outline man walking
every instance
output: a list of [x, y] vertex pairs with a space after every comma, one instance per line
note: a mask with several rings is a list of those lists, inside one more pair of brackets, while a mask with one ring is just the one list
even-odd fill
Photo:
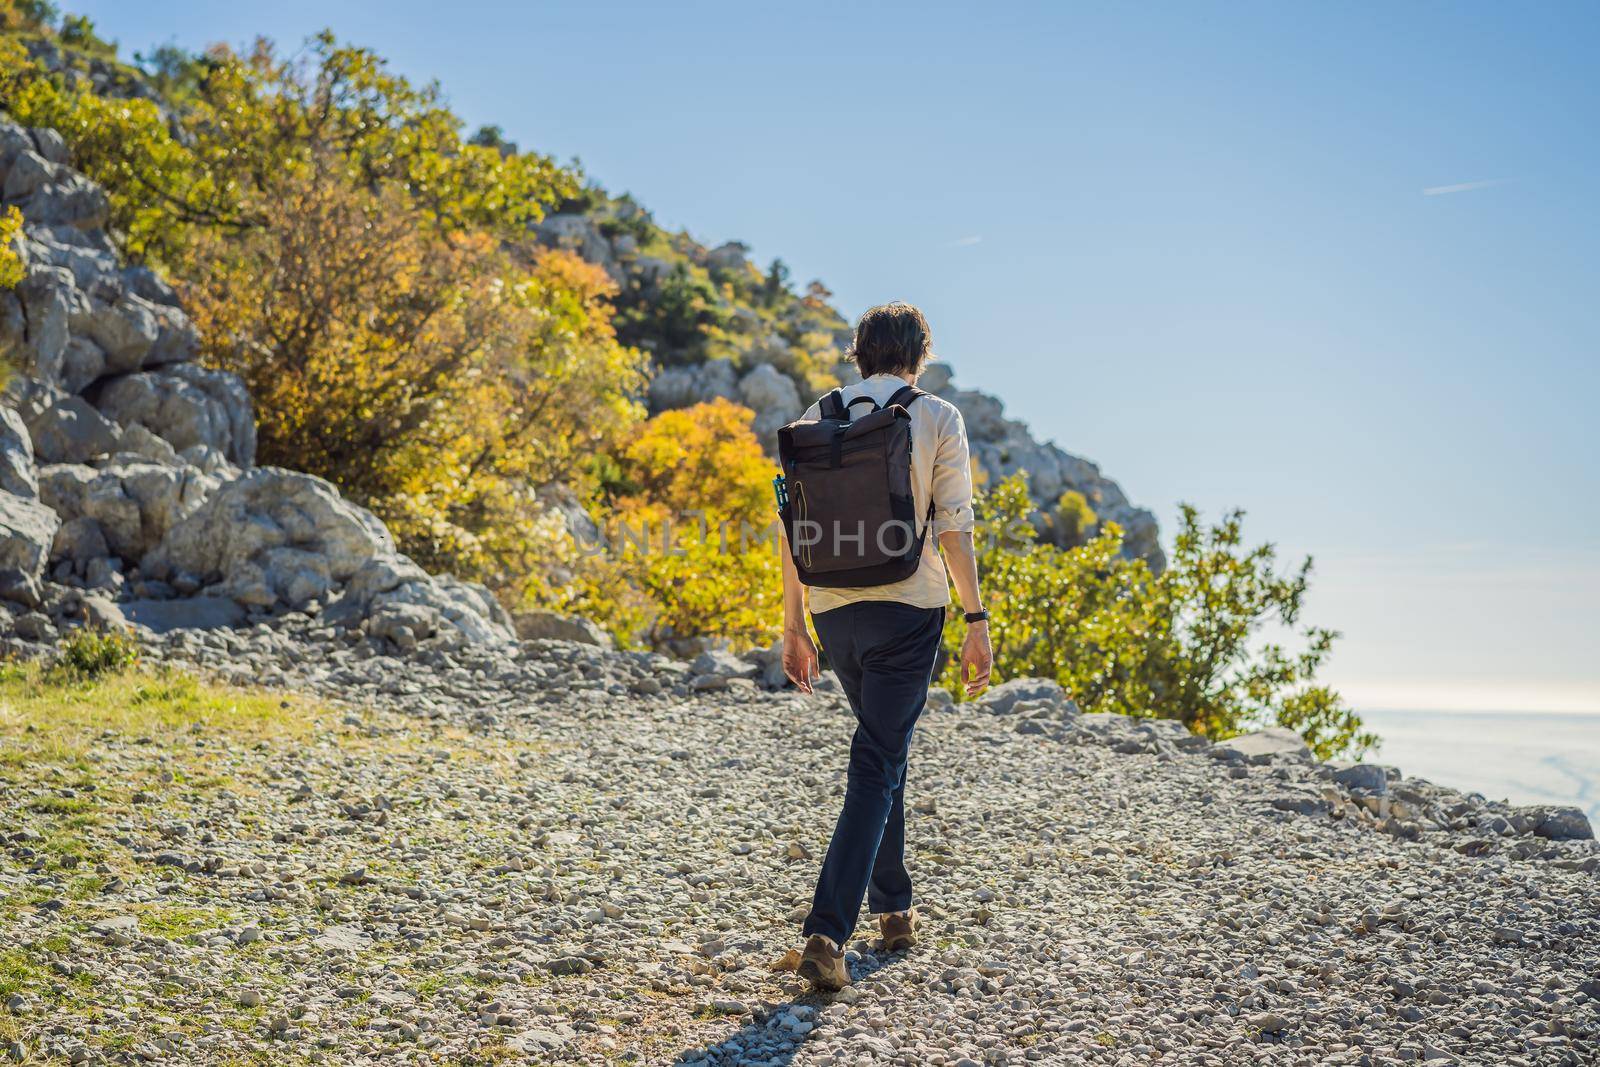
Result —
[[[799, 972], [819, 988], [836, 991], [851, 981], [842, 950], [852, 935], [864, 893], [888, 952], [914, 945], [918, 921], [904, 855], [906, 770], [912, 732], [926, 702], [953, 581], [968, 628], [960, 657], [962, 679], [969, 696], [987, 686], [992, 662], [986, 613], [982, 609], [974, 550], [971, 471], [964, 423], [955, 405], [913, 387], [930, 354], [931, 340], [923, 313], [907, 303], [872, 307], [859, 320], [851, 353], [863, 380], [831, 394], [806, 412], [783, 448], [787, 493], [784, 515], [784, 670], [797, 687], [808, 693], [818, 672], [818, 654], [806, 627], [807, 611], [857, 720], [849, 759], [846, 794], [803, 928], [807, 940]], [[856, 526], [841, 533], [838, 517], [863, 490], [836, 492], [830, 507], [828, 477], [859, 467], [869, 431], [882, 424], [891, 487], [908, 465], [911, 501], [893, 501], [896, 515], [915, 515], [915, 522], [905, 521], [908, 551], [853, 573], [839, 557], [886, 538]], [[799, 445], [791, 455], [787, 444], [804, 439], [832, 445], [809, 468]], [[805, 515], [828, 515], [836, 529], [815, 529]]]

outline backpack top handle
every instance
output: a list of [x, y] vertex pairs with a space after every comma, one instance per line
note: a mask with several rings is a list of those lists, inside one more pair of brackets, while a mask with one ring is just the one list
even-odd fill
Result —
[[819, 405], [820, 414], [822, 418], [832, 421], [848, 421], [849, 417], [847, 408], [844, 403], [841, 389], [835, 388], [823, 396]]

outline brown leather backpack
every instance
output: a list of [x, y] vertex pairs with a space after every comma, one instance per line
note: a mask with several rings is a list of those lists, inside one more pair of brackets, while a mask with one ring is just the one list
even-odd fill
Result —
[[[779, 513], [800, 580], [807, 585], [829, 587], [862, 587], [889, 584], [910, 577], [918, 568], [933, 503], [918, 530], [911, 479], [912, 439], [908, 406], [925, 393], [907, 384], [881, 406], [865, 395], [845, 404], [841, 390], [833, 390], [821, 399], [819, 420], [798, 420], [779, 429], [779, 457], [783, 473]], [[867, 403], [874, 409], [851, 422], [850, 408]]]

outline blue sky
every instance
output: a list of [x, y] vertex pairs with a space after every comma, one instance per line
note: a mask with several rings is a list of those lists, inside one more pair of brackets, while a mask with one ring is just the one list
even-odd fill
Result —
[[612, 191], [631, 191], [663, 221], [713, 243], [734, 237], [831, 286], [846, 313], [895, 297], [922, 304], [959, 382], [996, 392], [1040, 434], [1093, 459], [1170, 527], [1177, 501], [1248, 509], [1247, 531], [1319, 562], [1307, 616], [1347, 632], [1329, 676], [1360, 705], [1600, 709], [1600, 467], [1593, 409], [1599, 392], [1600, 82], [1600, 8], [1578, 2], [1291, 5], [550, 3], [280, 2], [269, 4], [95, 0], [71, 4], [129, 50], [246, 40], [260, 32], [290, 44], [323, 27], [381, 52], [408, 76], [437, 79], [469, 123], [497, 123], [523, 145], [581, 163]]

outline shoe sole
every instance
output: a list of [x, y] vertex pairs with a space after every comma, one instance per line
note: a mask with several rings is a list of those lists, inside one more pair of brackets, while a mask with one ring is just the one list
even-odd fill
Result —
[[802, 961], [798, 969], [799, 976], [807, 980], [817, 989], [829, 992], [837, 992], [842, 989], [844, 985], [824, 976], [822, 970], [814, 961], [808, 959]]

